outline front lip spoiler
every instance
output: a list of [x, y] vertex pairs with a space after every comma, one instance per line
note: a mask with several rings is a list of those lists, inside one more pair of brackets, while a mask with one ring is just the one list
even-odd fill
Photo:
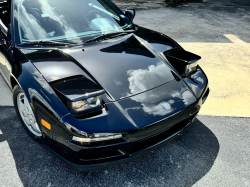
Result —
[[187, 129], [194, 120], [195, 119], [197, 115], [193, 118], [193, 120], [191, 121], [185, 126], [181, 129], [165, 139], [151, 146], [137, 152], [131, 154], [130, 153], [128, 158], [126, 158], [114, 161], [102, 163], [100, 164], [82, 165], [78, 165], [71, 162], [70, 162], [59, 155], [51, 149], [48, 147], [50, 151], [54, 154], [60, 159], [67, 165], [72, 168], [79, 171], [89, 171], [103, 168], [119, 164], [129, 161], [142, 155], [143, 155], [152, 150], [159, 147], [160, 146], [165, 145], [163, 144], [169, 141], [167, 140], [174, 139], [180, 133]]
[[[161, 144], [165, 142], [179, 134], [181, 132], [192, 123], [191, 120], [188, 124], [178, 131], [165, 139], [151, 146], [137, 152], [130, 154], [130, 156], [133, 156], [142, 152], [149, 150], [150, 149], [154, 149], [152, 148], [156, 147]], [[196, 117], [195, 115], [194, 120]]]

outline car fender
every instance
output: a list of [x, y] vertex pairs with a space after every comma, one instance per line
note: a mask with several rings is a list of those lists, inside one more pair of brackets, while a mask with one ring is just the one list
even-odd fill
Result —
[[34, 109], [33, 105], [34, 101], [38, 101], [40, 103], [45, 106], [49, 113], [52, 113], [57, 119], [61, 119], [61, 118], [69, 113], [68, 109], [66, 107], [61, 101], [56, 94], [49, 84], [31, 62], [27, 60], [27, 61], [20, 63], [21, 67], [20, 69], [21, 71], [18, 76], [19, 77], [12, 77], [17, 81], [18, 85], [22, 88], [32, 108]]

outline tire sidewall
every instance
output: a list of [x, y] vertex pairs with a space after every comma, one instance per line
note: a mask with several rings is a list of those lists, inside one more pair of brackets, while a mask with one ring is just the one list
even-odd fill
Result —
[[[17, 97], [19, 93], [24, 93], [26, 95], [22, 89], [21, 89], [19, 85], [16, 85], [13, 90], [13, 103], [18, 117], [22, 125], [29, 135], [34, 139], [39, 142], [43, 142], [44, 140], [43, 136], [37, 136], [32, 133], [28, 128], [22, 118], [19, 112], [19, 110], [17, 104]], [[34, 110], [33, 113], [35, 114]], [[34, 116], [36, 119], [35, 115]]]

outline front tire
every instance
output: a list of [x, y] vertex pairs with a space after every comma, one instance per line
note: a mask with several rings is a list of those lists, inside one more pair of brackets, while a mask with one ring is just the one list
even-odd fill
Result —
[[39, 126], [37, 122], [33, 111], [26, 96], [24, 92], [20, 87], [21, 86], [17, 85], [14, 87], [13, 94], [13, 101], [15, 109], [19, 119], [21, 122], [24, 128], [28, 133], [31, 137], [37, 141], [42, 142], [44, 138], [42, 137], [42, 133]]

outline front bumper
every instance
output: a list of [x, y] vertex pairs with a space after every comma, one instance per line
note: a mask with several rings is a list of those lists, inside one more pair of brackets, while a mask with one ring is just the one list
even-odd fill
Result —
[[[135, 143], [134, 149], [129, 145], [118, 147], [112, 147], [115, 149], [119, 150], [116, 155], [104, 158], [98, 159], [95, 161], [99, 163], [92, 162], [94, 161], [93, 159], [91, 163], [74, 164], [76, 163], [74, 163], [69, 161], [63, 157], [63, 156], [53, 149], [50, 148], [49, 150], [65, 163], [72, 168], [76, 170], [83, 171], [89, 171], [107, 167], [119, 164], [126, 162], [143, 155], [159, 147], [164, 145], [170, 141], [177, 137], [177, 135], [183, 132], [188, 129], [189, 126], [191, 125], [192, 121], [189, 121], [186, 123], [181, 124], [180, 128], [176, 128], [177, 131], [166, 132], [166, 131], [159, 136], [153, 137], [155, 138], [150, 138], [146, 140], [147, 142], [153, 140], [154, 143], [152, 145], [152, 141], [150, 144], [144, 143], [144, 141], [142, 141]], [[122, 147], [127, 148], [125, 147], [130, 147], [131, 152], [122, 152]], [[139, 145], [142, 145], [143, 149], [140, 149]], [[195, 120], [195, 117], [193, 117], [193, 120]], [[100, 149], [98, 152], [102, 152]]]
[[[71, 139], [72, 133], [70, 136], [69, 131], [61, 122], [51, 121], [51, 123], [57, 123], [54, 127], [53, 132], [50, 132], [42, 127], [47, 144], [51, 151], [71, 167], [78, 170], [87, 171], [101, 168], [125, 162], [146, 153], [172, 139], [177, 135], [189, 127], [191, 123], [195, 120], [195, 118], [206, 99], [209, 93], [208, 83], [207, 81], [199, 94], [197, 91], [197, 101], [183, 110], [142, 129], [136, 130], [129, 130], [121, 133], [124, 135], [124, 141], [118, 143], [92, 147], [86, 147], [77, 145], [69, 141]], [[44, 117], [50, 115], [45, 112]]]

